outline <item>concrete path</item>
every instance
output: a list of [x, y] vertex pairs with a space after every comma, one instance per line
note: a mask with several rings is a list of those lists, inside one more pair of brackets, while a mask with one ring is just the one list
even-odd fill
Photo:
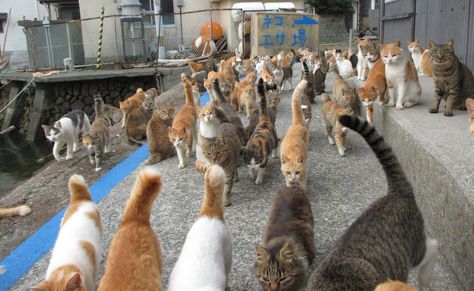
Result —
[[[348, 134], [347, 142], [350, 149], [345, 157], [340, 157], [335, 147], [329, 145], [324, 135], [320, 112], [321, 102], [318, 97], [317, 105], [313, 107], [313, 118], [310, 130], [310, 148], [308, 166], [309, 175], [308, 187], [315, 223], [315, 238], [317, 253], [311, 272], [329, 251], [335, 241], [358, 215], [373, 201], [385, 193], [386, 185], [382, 169], [373, 154], [360, 136], [352, 132]], [[261, 241], [264, 228], [274, 195], [278, 189], [284, 185], [284, 179], [280, 171], [279, 158], [269, 161], [269, 167], [262, 185], [255, 185], [244, 167], [239, 168], [240, 181], [234, 185], [232, 196], [232, 205], [225, 209], [225, 218], [232, 231], [234, 245], [232, 270], [230, 280], [230, 290], [260, 290], [252, 268], [254, 257], [254, 244]], [[190, 166], [182, 170], [178, 170], [178, 162], [176, 157], [160, 163], [156, 166], [162, 174], [164, 185], [153, 209], [152, 224], [160, 240], [164, 257], [164, 272], [161, 276], [166, 287], [170, 272], [179, 255], [187, 233], [199, 212], [203, 191], [203, 174], [197, 172]], [[116, 232], [124, 207], [137, 173], [137, 169], [117, 186], [99, 204], [103, 221], [104, 237], [101, 276], [111, 238]], [[44, 276], [50, 254], [41, 259], [12, 289], [23, 290], [40, 281]], [[462, 290], [451, 274], [438, 264], [436, 267], [431, 290]], [[279, 137], [283, 137], [291, 121], [290, 100], [291, 92], [286, 92], [282, 97], [277, 118], [277, 129]], [[299, 74], [295, 74], [294, 86], [299, 78]], [[299, 71], [299, 63], [295, 68], [295, 72]], [[411, 278], [411, 283], [417, 283]], [[327, 89], [332, 87], [329, 83]]]

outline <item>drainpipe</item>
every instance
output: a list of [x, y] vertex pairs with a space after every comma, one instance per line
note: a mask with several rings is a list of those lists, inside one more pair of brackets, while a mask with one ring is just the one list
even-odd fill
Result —
[[383, 18], [385, 17], [385, 1], [381, 1], [379, 9], [379, 35], [380, 43], [383, 44], [384, 42], [384, 22]]
[[416, 26], [416, 0], [412, 0], [412, 8], [411, 25], [411, 40], [413, 41], [415, 40]]
[[154, 0], [155, 25], [157, 39], [158, 45], [158, 51], [157, 56], [158, 54], [158, 59], [165, 59], [166, 57], [164, 43], [164, 39], [162, 17], [161, 13], [160, 0]]

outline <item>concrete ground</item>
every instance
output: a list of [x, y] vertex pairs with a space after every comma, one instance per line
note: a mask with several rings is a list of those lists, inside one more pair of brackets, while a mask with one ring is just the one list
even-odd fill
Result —
[[[373, 201], [384, 194], [386, 190], [386, 184], [382, 169], [373, 154], [360, 136], [352, 132], [348, 134], [347, 143], [350, 148], [345, 157], [340, 157], [335, 147], [329, 145], [324, 135], [320, 112], [321, 102], [318, 97], [317, 105], [313, 107], [313, 117], [310, 129], [310, 142], [308, 168], [308, 189], [315, 222], [315, 240], [317, 251], [315, 262], [311, 267], [311, 272], [330, 250], [335, 241], [358, 215]], [[278, 159], [269, 161], [269, 166], [262, 185], [255, 185], [244, 166], [239, 169], [240, 181], [234, 185], [232, 193], [232, 205], [224, 210], [226, 223], [230, 226], [234, 242], [233, 262], [230, 278], [230, 290], [260, 290], [252, 269], [254, 257], [254, 244], [261, 241], [262, 235], [274, 195], [279, 187], [284, 186], [284, 179], [280, 171], [280, 163]], [[179, 255], [187, 233], [197, 216], [203, 196], [203, 174], [196, 172], [191, 165], [179, 171], [177, 157], [155, 164], [162, 174], [164, 185], [153, 209], [152, 224], [161, 243], [164, 260], [163, 285], [167, 286], [169, 274]], [[104, 233], [103, 253], [100, 276], [103, 274], [103, 268], [111, 238], [116, 232], [123, 209], [137, 174], [138, 168], [117, 186], [99, 204], [102, 218]], [[462, 290], [455, 278], [444, 266], [437, 263], [430, 290]], [[44, 276], [50, 255], [48, 254], [30, 269], [27, 273], [11, 290], [24, 290], [41, 280]], [[283, 137], [291, 121], [290, 100], [291, 92], [285, 92], [282, 97], [277, 118], [277, 129], [279, 137]], [[296, 74], [293, 85], [297, 83], [300, 75]], [[412, 275], [409, 282], [417, 284]], [[333, 86], [327, 85], [328, 90]]]

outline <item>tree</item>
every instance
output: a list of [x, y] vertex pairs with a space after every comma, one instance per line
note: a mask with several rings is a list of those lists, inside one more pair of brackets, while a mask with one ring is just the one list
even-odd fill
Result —
[[353, 0], [305, 0], [305, 3], [314, 8], [316, 14], [322, 15], [343, 14], [354, 14], [354, 9], [352, 5]]

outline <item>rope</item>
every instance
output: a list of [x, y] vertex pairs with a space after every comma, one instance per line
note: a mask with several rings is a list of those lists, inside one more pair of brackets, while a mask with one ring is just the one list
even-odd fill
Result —
[[101, 10], [100, 22], [99, 37], [98, 44], [98, 48], [96, 64], [96, 70], [99, 70], [101, 66], [101, 57], [102, 43], [103, 33], [104, 15], [105, 10], [103, 6]]
[[9, 84], [12, 80], [9, 80], [8, 82], [0, 87], [0, 91], [2, 89]]
[[21, 91], [5, 105], [4, 108], [1, 109], [0, 112], [1, 113], [17, 98], [24, 92], [35, 79], [35, 77], [34, 76]]

